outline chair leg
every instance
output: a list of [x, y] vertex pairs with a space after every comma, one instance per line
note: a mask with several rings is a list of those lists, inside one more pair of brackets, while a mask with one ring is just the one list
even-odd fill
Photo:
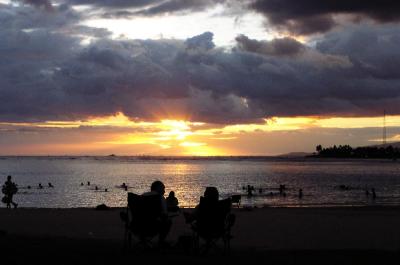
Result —
[[128, 243], [128, 249], [131, 249], [132, 243], [132, 236], [131, 232], [128, 232], [128, 239], [127, 237]]
[[229, 254], [230, 252], [230, 242], [232, 237], [230, 233], [229, 232], [225, 235], [224, 235], [223, 239], [224, 245], [224, 254]]
[[204, 255], [206, 255], [212, 247], [213, 243], [213, 241], [211, 240], [207, 240], [205, 245], [204, 248], [203, 252], [201, 253]]
[[229, 254], [230, 252], [230, 238], [224, 238], [224, 254]]
[[200, 238], [198, 234], [196, 232], [193, 237], [194, 239], [194, 252], [196, 255], [199, 254], [200, 250]]
[[129, 230], [127, 230], [124, 232], [124, 236], [123, 251], [125, 253], [131, 248], [131, 244], [132, 236]]

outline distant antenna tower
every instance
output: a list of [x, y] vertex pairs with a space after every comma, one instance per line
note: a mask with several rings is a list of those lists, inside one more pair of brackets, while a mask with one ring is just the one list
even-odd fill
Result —
[[383, 138], [382, 136], [383, 140], [382, 138], [383, 145], [386, 145], [387, 141], [386, 140], [386, 112], [384, 109], [383, 122]]

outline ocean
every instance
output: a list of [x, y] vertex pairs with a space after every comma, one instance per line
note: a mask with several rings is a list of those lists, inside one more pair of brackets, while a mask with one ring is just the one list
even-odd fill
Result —
[[[349, 160], [329, 159], [239, 158], [176, 158], [126, 157], [111, 156], [107, 157], [0, 157], [0, 176], [3, 183], [9, 174], [20, 189], [13, 199], [22, 207], [53, 208], [92, 207], [104, 203], [111, 207], [126, 207], [127, 192], [140, 194], [147, 191], [154, 180], [162, 180], [166, 185], [166, 197], [169, 191], [174, 191], [181, 207], [194, 207], [207, 186], [214, 186], [218, 188], [221, 199], [236, 194], [242, 195], [242, 206], [301, 207], [319, 206], [323, 207], [342, 206], [385, 205], [400, 205], [400, 162], [387, 160]], [[247, 196], [244, 187], [248, 185], [254, 186], [253, 196]], [[285, 196], [279, 193], [279, 185], [285, 185]], [[371, 188], [376, 190], [376, 199], [372, 199]], [[121, 188], [122, 183], [128, 184], [128, 191]], [[303, 189], [303, 197], [299, 199], [299, 189]], [[37, 188], [40, 182], [44, 188]], [[48, 187], [49, 182], [55, 187]], [[366, 196], [366, 189], [371, 193]]]

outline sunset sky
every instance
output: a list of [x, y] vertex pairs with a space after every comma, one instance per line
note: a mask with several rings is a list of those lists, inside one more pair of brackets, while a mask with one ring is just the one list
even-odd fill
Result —
[[186, 155], [274, 155], [292, 152], [313, 152], [316, 145], [349, 144], [353, 146], [373, 145], [382, 143], [383, 113], [386, 109], [387, 140], [392, 143], [400, 140], [400, 2], [385, 0], [359, 1], [279, 0], [110, 0], [0, 0], [0, 155]]

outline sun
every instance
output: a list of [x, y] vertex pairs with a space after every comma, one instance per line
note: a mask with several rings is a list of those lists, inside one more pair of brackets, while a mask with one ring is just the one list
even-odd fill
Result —
[[160, 127], [161, 131], [157, 133], [162, 137], [167, 140], [185, 140], [187, 136], [189, 136], [192, 134], [190, 124], [189, 122], [176, 120], [162, 120], [160, 123]]
[[199, 125], [203, 125], [203, 123], [198, 123], [180, 120], [161, 120], [160, 125], [161, 131], [157, 133], [159, 136], [158, 140], [163, 141], [170, 147], [176, 147], [181, 149], [181, 154], [187, 156], [215, 156], [221, 154], [216, 149], [209, 146], [203, 141], [198, 141], [191, 139], [197, 136], [196, 131], [191, 128]]

